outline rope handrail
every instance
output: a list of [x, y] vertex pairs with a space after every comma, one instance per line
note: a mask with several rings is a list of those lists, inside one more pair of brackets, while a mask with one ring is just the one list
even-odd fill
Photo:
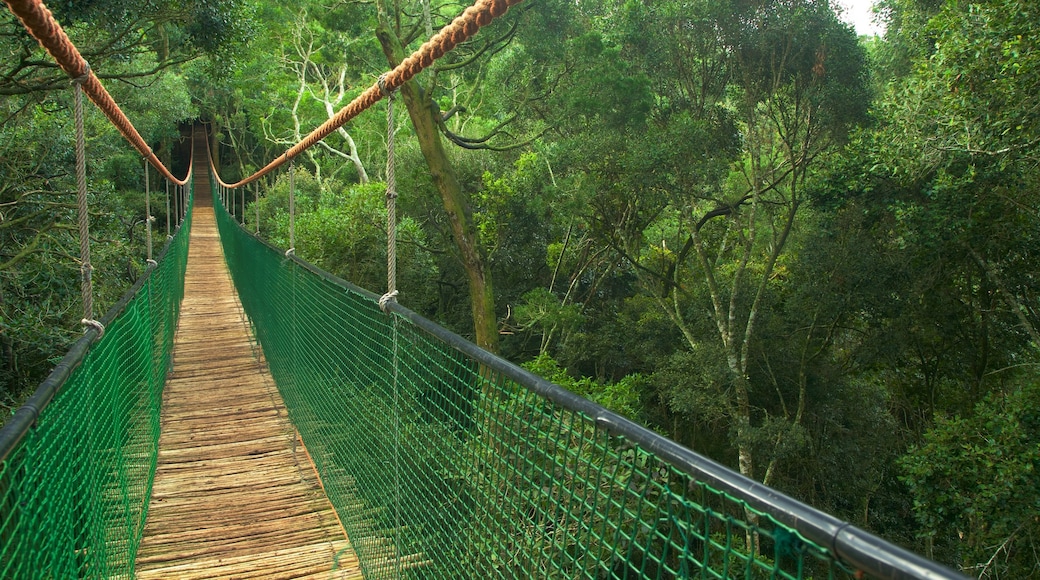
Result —
[[506, 13], [511, 6], [518, 4], [524, 0], [478, 0], [468, 7], [457, 17], [390, 71], [385, 72], [361, 94], [285, 152], [251, 175], [234, 183], [227, 183], [221, 179], [210, 158], [211, 169], [218, 184], [233, 189], [247, 185], [275, 170], [316, 144], [408, 81], [458, 45], [472, 38], [480, 29]]
[[55, 19], [51, 11], [39, 0], [4, 0], [11, 12], [17, 16], [27, 30], [52, 57], [63, 71], [72, 79], [81, 85], [83, 91], [106, 116], [129, 143], [154, 167], [165, 177], [178, 185], [183, 186], [188, 182], [192, 169], [190, 164], [184, 179], [178, 179], [157, 157], [100, 81], [60, 24]]

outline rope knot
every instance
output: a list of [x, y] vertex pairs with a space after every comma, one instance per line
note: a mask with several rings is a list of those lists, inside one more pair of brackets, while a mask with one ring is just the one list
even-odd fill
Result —
[[387, 312], [388, 304], [391, 302], [396, 302], [396, 298], [399, 294], [398, 290], [394, 290], [385, 294], [379, 299], [378, 304], [380, 308], [384, 313]]
[[81, 85], [88, 81], [92, 71], [89, 62], [84, 61], [85, 66], [84, 71], [80, 76], [72, 78], [70, 81], [70, 84], [75, 85]]
[[390, 73], [389, 72], [385, 72], [378, 78], [377, 83], [380, 92], [383, 97], [389, 97], [393, 92], [393, 90], [387, 90], [386, 83]]
[[105, 331], [105, 328], [103, 324], [97, 320], [84, 318], [80, 321], [83, 325], [94, 328], [98, 331], [98, 335], [96, 340], [100, 340], [103, 336]]
[[156, 261], [154, 259], [150, 259], [150, 258], [146, 260], [146, 264], [152, 267], [156, 267], [158, 265]]
[[289, 258], [295, 255], [295, 248], [289, 248], [285, 253], [285, 257]]

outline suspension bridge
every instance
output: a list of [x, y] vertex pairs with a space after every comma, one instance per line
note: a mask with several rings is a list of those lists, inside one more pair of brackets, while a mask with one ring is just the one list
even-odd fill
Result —
[[156, 158], [41, 3], [7, 0], [8, 5], [75, 83], [111, 120], [143, 157], [173, 186], [176, 229], [153, 261], [149, 234], [147, 271], [119, 302], [96, 321], [89, 306], [89, 247], [85, 247], [85, 334], [0, 433], [0, 577], [5, 578], [556, 578], [964, 578], [959, 574], [772, 490], [509, 363], [395, 303], [391, 292], [381, 297], [337, 278], [246, 231], [229, 213], [230, 193], [279, 167], [366, 109], [509, 8], [517, 0], [481, 0], [330, 120], [261, 171], [236, 184], [224, 184], [210, 160], [204, 132], [196, 132], [189, 175], [179, 180]]

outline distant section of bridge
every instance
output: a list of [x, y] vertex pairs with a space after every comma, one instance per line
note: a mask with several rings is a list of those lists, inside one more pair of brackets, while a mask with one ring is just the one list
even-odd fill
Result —
[[[312, 462], [289, 419], [282, 399], [266, 368], [260, 347], [252, 341], [246, 319], [229, 276], [216, 227], [207, 171], [195, 172], [195, 205], [181, 314], [174, 341], [173, 368], [163, 394], [158, 462], [144, 534], [136, 559], [137, 578], [310, 578], [326, 580], [362, 578], [357, 558], [317, 478]], [[195, 145], [195, 167], [207, 167], [205, 143]]]

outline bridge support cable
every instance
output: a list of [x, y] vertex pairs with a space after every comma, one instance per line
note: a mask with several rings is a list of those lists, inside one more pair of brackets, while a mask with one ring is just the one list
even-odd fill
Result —
[[295, 175], [294, 162], [290, 160], [289, 169], [289, 247], [286, 253], [286, 256], [294, 255], [295, 251]]
[[397, 254], [397, 225], [396, 208], [397, 192], [395, 167], [396, 163], [395, 154], [395, 126], [393, 105], [394, 101], [394, 89], [387, 90], [385, 86], [386, 75], [382, 75], [377, 84], [383, 92], [387, 101], [387, 157], [386, 180], [387, 244], [387, 291], [380, 299], [379, 303], [384, 312], [388, 303], [396, 300], [398, 293], [396, 276]]
[[254, 199], [255, 221], [255, 235], [259, 236], [260, 234], [259, 191], [259, 182], [255, 183], [253, 188], [254, 192]]
[[506, 13], [509, 8], [524, 0], [478, 0], [422, 45], [393, 69], [383, 74], [378, 81], [369, 86], [364, 92], [338, 111], [324, 123], [315, 129], [297, 143], [256, 172], [234, 183], [224, 183], [215, 170], [217, 181], [233, 189], [252, 183], [284, 165], [375, 104], [387, 94], [397, 89], [458, 45], [474, 37], [480, 29]]
[[146, 263], [153, 268], [157, 264], [153, 258], [153, 238], [152, 225], [155, 220], [151, 214], [150, 193], [150, 176], [149, 165], [145, 159], [144, 169], [146, 218], [145, 216], [146, 226]]
[[82, 86], [89, 71], [89, 65], [85, 74], [72, 80], [72, 88], [74, 95], [75, 153], [75, 168], [77, 188], [78, 229], [80, 250], [81, 294], [83, 313], [82, 323], [87, 326], [96, 328], [98, 332], [97, 338], [100, 339], [104, 333], [104, 326], [94, 318], [92, 278], [93, 267], [90, 260], [89, 211], [87, 197], [85, 139]]
[[171, 236], [170, 215], [170, 180], [164, 180], [165, 184], [165, 195], [166, 217], [166, 234], [168, 240]]
[[155, 168], [168, 179], [182, 185], [187, 183], [191, 174], [190, 168], [184, 179], [177, 179], [151, 150], [140, 134], [102, 84], [51, 12], [40, 0], [4, 0], [11, 12], [17, 16], [27, 30], [52, 57], [63, 71], [72, 79], [77, 79], [83, 91], [107, 117], [128, 142]]

